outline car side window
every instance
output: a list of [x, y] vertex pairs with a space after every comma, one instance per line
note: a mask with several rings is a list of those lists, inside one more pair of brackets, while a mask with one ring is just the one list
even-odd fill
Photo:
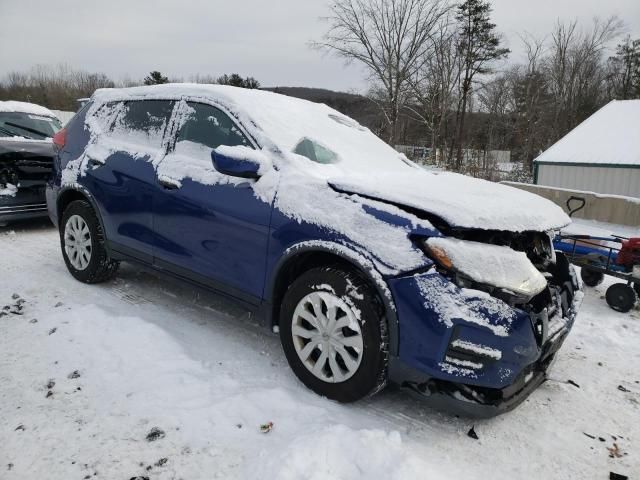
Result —
[[110, 137], [123, 140], [129, 143], [146, 145], [156, 148], [161, 148], [163, 135], [171, 117], [175, 102], [164, 100], [137, 100], [124, 102], [122, 109], [111, 129]]
[[188, 107], [187, 118], [178, 133], [177, 140], [177, 148], [181, 142], [192, 142], [213, 149], [223, 145], [228, 146], [245, 146], [253, 148], [251, 144], [247, 138], [227, 115], [219, 109], [213, 106], [205, 104], [192, 102], [187, 102]]

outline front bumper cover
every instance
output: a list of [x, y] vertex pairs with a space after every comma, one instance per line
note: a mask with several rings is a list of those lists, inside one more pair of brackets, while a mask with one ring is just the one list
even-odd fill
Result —
[[[581, 283], [567, 262], [564, 282], [550, 293], [551, 303], [540, 312], [534, 313], [511, 307], [491, 297], [480, 295], [476, 299], [471, 291], [462, 291], [434, 272], [391, 281], [392, 291], [396, 294], [400, 324], [399, 356], [391, 361], [389, 372], [392, 381], [420, 396], [437, 408], [467, 416], [490, 417], [513, 409], [547, 379], [546, 373], [556, 353], [563, 343], [572, 327], [582, 299]], [[477, 357], [472, 361], [458, 360], [458, 364], [450, 364], [448, 355], [456, 339], [468, 340], [474, 345], [483, 345], [489, 352], [499, 352], [494, 359]], [[409, 301], [410, 285], [414, 285], [413, 294], [422, 293], [420, 305]], [[428, 289], [420, 290], [419, 285], [429, 285]], [[425, 293], [435, 298], [427, 299]]]

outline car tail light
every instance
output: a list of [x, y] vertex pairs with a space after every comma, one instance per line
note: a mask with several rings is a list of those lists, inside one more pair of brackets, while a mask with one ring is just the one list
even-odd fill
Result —
[[65, 145], [66, 141], [66, 134], [67, 132], [65, 128], [63, 128], [55, 134], [54, 135], [52, 139], [53, 143], [58, 149], [62, 149]]

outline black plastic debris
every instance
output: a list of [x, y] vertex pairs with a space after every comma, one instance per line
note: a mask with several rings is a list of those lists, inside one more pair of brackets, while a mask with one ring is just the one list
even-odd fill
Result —
[[75, 370], [69, 374], [68, 377], [70, 379], [76, 379], [80, 377], [81, 376], [78, 370]]
[[49, 398], [53, 396], [55, 394], [50, 390], [49, 390], [46, 395], [46, 398]]
[[622, 385], [618, 385], [617, 389], [622, 392], [628, 393], [631, 391], [627, 389], [627, 388]]
[[578, 384], [574, 381], [570, 379], [565, 383], [567, 383], [574, 386], [578, 388], [581, 388], [579, 384]]
[[160, 459], [154, 464], [154, 465], [158, 467], [162, 467], [163, 466], [168, 462], [168, 458], [164, 458], [164, 457]]
[[50, 379], [46, 385], [46, 388], [50, 390], [55, 386], [55, 381], [52, 379]]
[[474, 427], [473, 427], [468, 431], [467, 435], [471, 438], [475, 440], [478, 440], [479, 438], [476, 432], [475, 431]]
[[585, 432], [583, 432], [583, 435], [587, 436], [587, 437], [592, 439], [596, 439], [596, 437], [592, 435]]
[[23, 424], [19, 424], [14, 430], [15, 431], [25, 431], [25, 428]]
[[628, 480], [629, 477], [625, 475], [616, 473], [614, 472], [610, 472], [609, 477], [610, 480]]
[[153, 427], [147, 435], [146, 438], [147, 441], [151, 442], [164, 438], [166, 434], [163, 430], [157, 427]]
[[51, 335], [57, 331], [57, 327], [52, 328], [50, 331], [49, 329], [48, 335]]
[[143, 476], [134, 476], [136, 477], [131, 477], [131, 479], [129, 480], [149, 480], [149, 477]]

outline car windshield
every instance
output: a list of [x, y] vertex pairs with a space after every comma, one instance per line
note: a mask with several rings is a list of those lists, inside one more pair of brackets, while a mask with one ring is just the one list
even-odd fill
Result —
[[42, 140], [53, 136], [62, 126], [58, 119], [52, 117], [19, 112], [0, 112], [0, 137], [21, 137], [31, 139]]

